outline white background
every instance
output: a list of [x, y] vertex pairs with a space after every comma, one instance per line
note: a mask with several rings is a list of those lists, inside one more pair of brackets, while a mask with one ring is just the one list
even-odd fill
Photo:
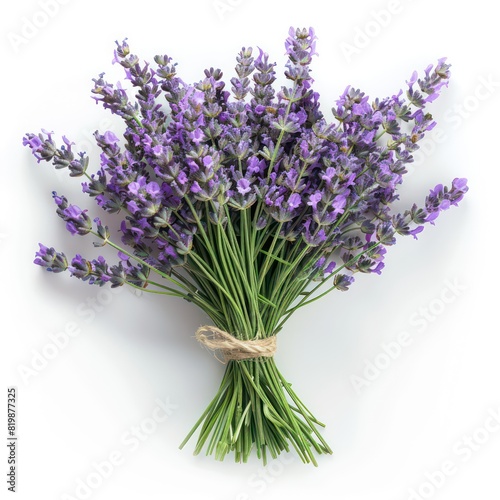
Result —
[[[167, 2], [28, 1], [9, 3], [1, 21], [2, 73], [1, 181], [0, 212], [2, 394], [12, 385], [18, 388], [18, 499], [130, 499], [199, 498], [221, 500], [325, 498], [375, 500], [500, 498], [500, 421], [500, 377], [498, 327], [497, 189], [499, 184], [498, 129], [500, 82], [498, 25], [489, 1], [462, 3], [408, 0], [343, 2], [238, 0]], [[181, 451], [177, 447], [215, 393], [224, 368], [193, 340], [193, 331], [207, 319], [187, 303], [149, 295], [137, 296], [127, 290], [114, 294], [63, 275], [53, 275], [32, 264], [38, 241], [71, 255], [97, 256], [90, 239], [71, 237], [55, 214], [51, 193], [53, 189], [102, 216], [80, 191], [79, 182], [45, 164], [38, 165], [21, 143], [23, 134], [45, 128], [69, 137], [88, 151], [96, 168], [99, 154], [90, 140], [93, 130], [117, 126], [115, 119], [90, 99], [91, 80], [104, 70], [111, 82], [123, 78], [119, 68], [111, 65], [115, 40], [128, 37], [132, 51], [148, 61], [161, 52], [176, 59], [180, 76], [189, 83], [201, 79], [204, 67], [222, 67], [227, 82], [233, 74], [234, 58], [241, 46], [263, 47], [282, 70], [285, 61], [283, 44], [290, 26], [313, 26], [319, 38], [313, 73], [326, 115], [348, 83], [374, 97], [384, 97], [400, 90], [412, 73], [447, 55], [453, 68], [450, 86], [432, 108], [439, 133], [428, 139], [402, 190], [402, 207], [423, 200], [429, 188], [461, 176], [469, 179], [470, 190], [460, 207], [447, 211], [416, 240], [405, 239], [389, 250], [383, 275], [360, 276], [348, 293], [334, 293], [297, 314], [280, 336], [277, 362], [302, 399], [327, 426], [323, 432], [335, 454], [319, 457], [319, 468], [303, 464], [291, 453], [264, 469], [255, 458], [245, 465], [192, 454], [194, 440]], [[7, 448], [1, 445], [2, 496], [6, 492]], [[0, 435], [6, 435], [4, 402]], [[168, 419], [158, 402], [169, 405]], [[131, 436], [138, 427], [142, 441]]]

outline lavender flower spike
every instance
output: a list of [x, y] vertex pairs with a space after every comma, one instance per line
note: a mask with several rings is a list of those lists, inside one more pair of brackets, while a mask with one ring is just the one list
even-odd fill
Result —
[[56, 273], [62, 272], [68, 270], [68, 263], [66, 257], [63, 253], [56, 252], [54, 248], [49, 248], [40, 243], [39, 244], [39, 251], [35, 253], [35, 258], [34, 263], [43, 267], [48, 271]]
[[73, 235], [77, 234], [82, 235], [88, 234], [92, 229], [92, 222], [90, 218], [86, 213], [86, 210], [82, 210], [75, 205], [69, 205], [67, 199], [63, 196], [58, 196], [56, 192], [53, 192], [53, 197], [55, 202], [58, 207], [56, 211], [61, 218], [66, 221], [66, 229]]

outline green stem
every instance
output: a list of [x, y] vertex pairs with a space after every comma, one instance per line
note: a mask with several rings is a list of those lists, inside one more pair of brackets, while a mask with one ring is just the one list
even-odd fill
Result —
[[380, 244], [376, 241], [366, 249], [362, 251], [338, 268], [332, 273], [319, 282], [319, 284], [305, 294], [303, 298], [294, 306], [287, 310], [277, 329], [280, 330], [289, 318], [296, 310], [320, 299], [335, 289], [335, 284], [322, 293], [310, 299], [308, 298], [312, 295], [330, 279], [335, 275], [348, 266], [353, 264], [361, 257]]
[[[125, 249], [116, 244], [110, 239], [106, 239], [104, 244], [109, 244], [113, 248], [122, 253], [126, 255], [147, 268], [159, 275], [165, 279], [173, 283], [183, 289], [189, 291], [189, 289], [182, 283], [172, 278], [172, 277], [165, 273], [152, 266], [142, 259], [133, 254], [129, 252]], [[92, 234], [100, 239], [102, 237], [97, 233], [93, 231], [90, 231], [90, 234]], [[171, 289], [169, 290], [176, 291], [175, 289]], [[185, 296], [185, 294], [182, 295]]]
[[[280, 133], [273, 152], [268, 170], [268, 180], [271, 173], [277, 158], [278, 152], [285, 133], [285, 129], [280, 129]], [[290, 113], [292, 104], [295, 102], [295, 94], [297, 87], [297, 83], [295, 80], [293, 89], [292, 94], [289, 99], [289, 101], [283, 118], [283, 122], [285, 123]]]
[[262, 285], [270, 264], [275, 246], [280, 234], [281, 228], [282, 230], [283, 223], [279, 223], [275, 231], [270, 247], [266, 252], [266, 257], [264, 263], [260, 272], [260, 276], [258, 282], [258, 286], [257, 290], [260, 292]]
[[268, 452], [273, 459], [293, 447], [303, 462], [317, 465], [316, 454], [333, 453], [316, 428], [324, 426], [311, 413], [292, 390], [290, 385], [277, 369], [273, 358], [258, 358], [229, 362], [217, 394], [181, 444], [182, 449], [198, 428], [200, 430], [194, 453], [198, 455], [205, 447], [207, 455], [214, 454], [218, 460], [223, 460], [228, 453], [233, 452], [236, 462], [246, 462], [252, 450], [252, 444], [255, 445], [257, 455], [266, 464]]

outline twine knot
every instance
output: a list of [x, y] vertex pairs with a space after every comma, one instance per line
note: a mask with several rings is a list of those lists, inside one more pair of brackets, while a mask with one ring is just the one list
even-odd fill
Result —
[[[253, 340], [242, 340], [238, 339], [229, 333], [212, 326], [202, 326], [195, 332], [196, 339], [203, 345], [212, 351], [216, 352], [215, 357], [224, 364], [231, 360], [239, 360], [262, 357], [272, 357], [276, 351], [276, 336], [271, 336], [266, 338]], [[222, 360], [217, 356], [217, 352], [222, 353]]]

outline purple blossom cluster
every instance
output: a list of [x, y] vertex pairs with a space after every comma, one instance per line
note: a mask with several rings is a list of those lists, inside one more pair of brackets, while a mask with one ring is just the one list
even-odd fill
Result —
[[[466, 179], [454, 179], [450, 187], [435, 186], [420, 206], [414, 205], [401, 213], [391, 210], [398, 197], [397, 190], [425, 133], [436, 125], [426, 108], [449, 82], [449, 66], [443, 58], [425, 69], [421, 79], [416, 72], [408, 79], [406, 91], [372, 101], [361, 91], [348, 86], [332, 108], [333, 119], [327, 119], [320, 108], [319, 95], [314, 90], [309, 66], [316, 51], [316, 36], [312, 29], [291, 29], [285, 43], [287, 59], [285, 73], [289, 85], [275, 89], [276, 65], [262, 49], [242, 48], [238, 54], [235, 74], [227, 89], [221, 69], [206, 69], [201, 80], [191, 85], [178, 78], [176, 66], [168, 55], [157, 55], [152, 66], [131, 53], [126, 40], [117, 44], [113, 62], [122, 66], [131, 91], [106, 81], [103, 74], [94, 80], [92, 92], [95, 101], [123, 119], [126, 129], [121, 139], [109, 131], [94, 133], [101, 152], [99, 170], [90, 176], [87, 172], [89, 161], [85, 153], [74, 154], [69, 139], [58, 149], [50, 133], [26, 134], [23, 143], [30, 148], [38, 161], [52, 162], [56, 168], [68, 168], [71, 176], [84, 176], [83, 189], [106, 212], [124, 214], [120, 227], [123, 248], [118, 246], [119, 264], [109, 265], [103, 257], [90, 261], [77, 254], [69, 264], [64, 255], [41, 245], [35, 263], [54, 271], [68, 270], [73, 276], [93, 284], [118, 286], [127, 283], [142, 287], [148, 285], [150, 270], [157, 270], [163, 277], [174, 276], [182, 284], [180, 270], [192, 271], [194, 262], [199, 267], [207, 253], [207, 238], [215, 225], [241, 227], [243, 216], [256, 235], [263, 233], [260, 257], [264, 263], [266, 253], [279, 247], [279, 255], [296, 265], [295, 275], [310, 280], [332, 275], [335, 289], [346, 290], [353, 281], [352, 272], [381, 273], [386, 247], [394, 244], [398, 235], [416, 236], [444, 210], [458, 203], [467, 191]], [[72, 235], [96, 234], [103, 244], [110, 243], [108, 227], [90, 219], [86, 212], [54, 193], [57, 212]]]

